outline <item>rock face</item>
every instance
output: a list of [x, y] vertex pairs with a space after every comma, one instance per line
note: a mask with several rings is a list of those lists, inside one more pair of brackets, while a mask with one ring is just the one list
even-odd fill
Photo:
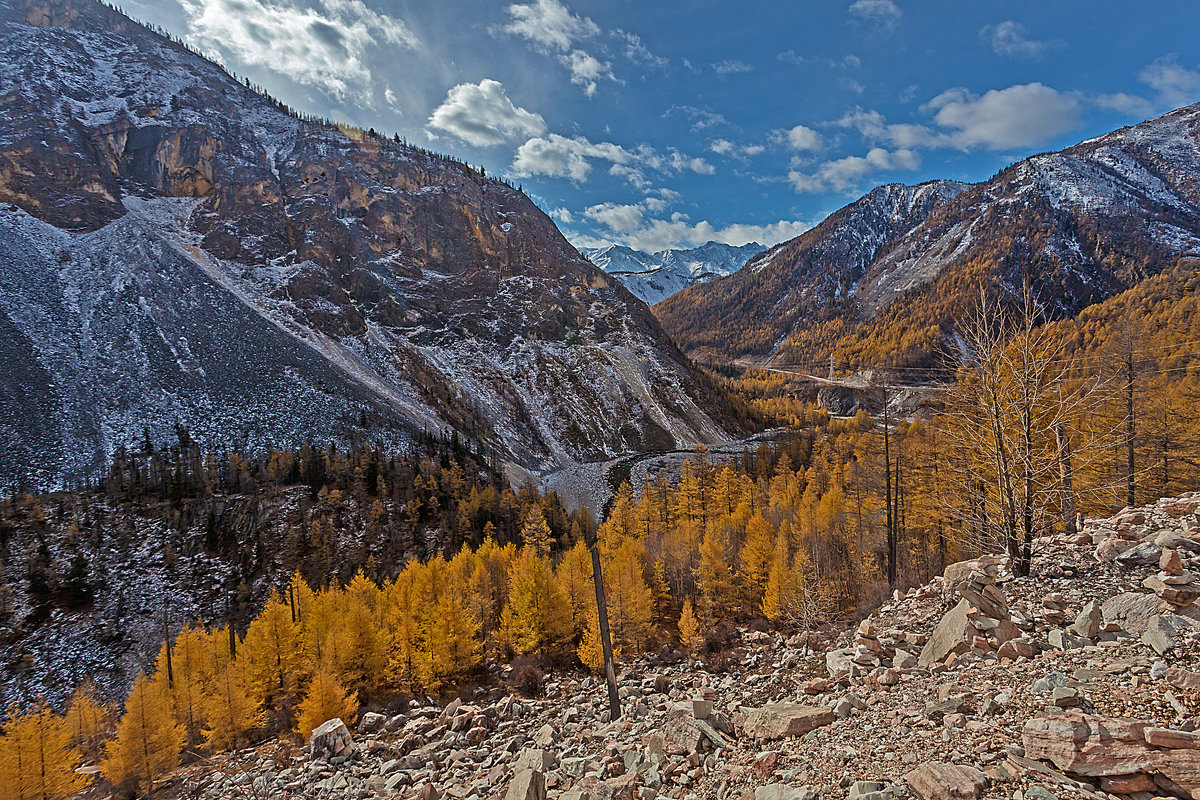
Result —
[[696, 248], [682, 249], [670, 249], [649, 253], [620, 245], [582, 249], [581, 253], [648, 305], [652, 305], [687, 287], [709, 281], [717, 277], [733, 273], [753, 257], [767, 249], [755, 243], [737, 246], [710, 241]]
[[44, 485], [93, 474], [106, 456], [148, 430], [156, 443], [173, 437], [177, 421], [211, 451], [371, 438], [398, 443], [423, 430], [458, 435], [529, 471], [645, 449], [671, 449], [724, 441], [721, 392], [683, 358], [642, 303], [577, 253], [524, 194], [461, 163], [368, 133], [299, 119], [209, 62], [93, 0], [14, 0], [0, 10], [0, 93], [8, 102], [0, 126], [0, 365], [0, 427], [0, 485]]
[[796, 704], [776, 704], [764, 707], [747, 715], [742, 731], [744, 735], [757, 739], [770, 740], [801, 736], [812, 730], [834, 722], [835, 715], [830, 709]]

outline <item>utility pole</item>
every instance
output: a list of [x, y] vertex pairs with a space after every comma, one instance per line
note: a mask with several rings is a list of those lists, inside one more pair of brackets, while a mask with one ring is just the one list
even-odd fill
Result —
[[604, 661], [610, 712], [610, 722], [621, 718], [621, 707], [615, 672], [601, 566], [595, 532], [588, 536], [593, 569], [593, 577], [597, 606], [599, 630], [601, 639]]

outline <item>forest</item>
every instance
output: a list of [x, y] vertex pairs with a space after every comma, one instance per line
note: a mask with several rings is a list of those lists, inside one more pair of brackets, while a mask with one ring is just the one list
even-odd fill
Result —
[[[1200, 367], [1194, 359], [1197, 279], [1167, 272], [1069, 321], [1045, 322], [1033, 297], [1007, 304], [983, 300], [961, 323], [965, 346], [952, 382], [935, 387], [917, 415], [897, 414], [891, 399], [907, 382], [903, 371], [879, 371], [854, 417], [832, 418], [809, 401], [787, 375], [759, 372], [724, 378], [757, 411], [789, 431], [730, 461], [697, 450], [676, 484], [622, 485], [598, 527], [585, 510], [567, 514], [555, 495], [510, 488], [460, 442], [426, 441], [411, 455], [387, 455], [367, 448], [205, 456], [183, 430], [174, 444], [118, 455], [103, 483], [60, 498], [19, 496], [4, 501], [3, 541], [10, 595], [26, 595], [30, 602], [5, 606], [12, 626], [37, 626], [51, 608], [84, 609], [92, 591], [85, 544], [98, 526], [96, 509], [108, 501], [170, 520], [196, 545], [236, 561], [248, 586], [278, 563], [290, 570], [258, 604], [247, 597], [221, 618], [180, 621], [125, 697], [105, 697], [86, 684], [58, 708], [43, 700], [10, 708], [0, 747], [0, 787], [28, 787], [0, 797], [66, 796], [80, 785], [72, 767], [95, 757], [109, 783], [144, 791], [187, 752], [217, 752], [266, 735], [304, 734], [328, 717], [353, 718], [362, 707], [387, 708], [413, 695], [447, 692], [505, 671], [513, 688], [536, 693], [544, 669], [556, 666], [602, 669], [589, 543], [598, 549], [614, 648], [618, 658], [651, 651], [706, 653], [719, 665], [723, 628], [754, 623], [812, 637], [829, 620], [868, 612], [890, 594], [939, 573], [948, 563], [984, 552], [1007, 551], [1019, 573], [1043, 534], [1074, 529], [1076, 515], [1104, 513], [1194, 488], [1200, 473]], [[216, 498], [235, 495], [265, 498], [293, 487], [306, 497], [281, 544], [268, 536], [231, 536], [218, 522]], [[69, 527], [77, 554], [48, 562], [45, 542]]]

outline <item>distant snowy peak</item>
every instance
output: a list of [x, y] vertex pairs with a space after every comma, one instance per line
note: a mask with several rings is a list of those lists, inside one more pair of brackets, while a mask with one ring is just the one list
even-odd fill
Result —
[[620, 245], [582, 249], [581, 253], [597, 266], [614, 277], [633, 293], [648, 304], [652, 305], [687, 287], [735, 272], [749, 260], [768, 249], [757, 243], [736, 246], [710, 241], [695, 248], [681, 249], [666, 249], [651, 253]]

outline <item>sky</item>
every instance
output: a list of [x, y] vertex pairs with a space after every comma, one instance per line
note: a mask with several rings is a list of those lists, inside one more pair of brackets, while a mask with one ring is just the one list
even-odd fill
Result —
[[616, 243], [651, 251], [715, 241], [769, 245], [794, 237], [879, 184], [948, 178], [979, 182], [1027, 155], [1060, 148], [1200, 99], [1200, 3], [1093, 0], [975, 0], [969, 3], [904, 0], [605, 0], [123, 0], [123, 10], [139, 20], [161, 25], [295, 108], [390, 134], [462, 159], [521, 185], [578, 248]]

